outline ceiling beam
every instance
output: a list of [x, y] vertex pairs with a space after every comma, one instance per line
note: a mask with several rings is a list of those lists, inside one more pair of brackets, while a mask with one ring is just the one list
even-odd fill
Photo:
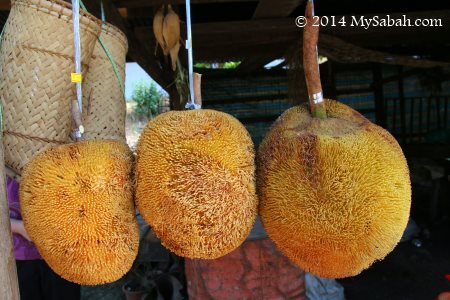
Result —
[[[282, 52], [302, 37], [302, 29], [295, 26], [293, 18], [282, 18], [278, 19], [270, 19], [227, 22], [197, 23], [192, 25], [194, 52], [195, 61], [208, 60], [221, 60], [237, 58], [241, 59], [254, 56], [266, 57], [267, 62], [282, 55]], [[429, 51], [441, 51], [450, 47], [449, 42], [441, 37], [450, 35], [450, 26], [417, 28], [417, 31], [410, 28], [397, 27], [383, 28], [370, 28], [366, 29], [359, 27], [328, 27], [321, 28], [321, 32], [335, 36], [355, 45], [368, 48], [377, 48], [384, 47], [385, 51], [397, 47], [421, 47], [425, 45], [434, 45]], [[137, 27], [133, 30], [141, 42], [154, 49], [154, 39], [152, 27]], [[450, 11], [433, 11], [427, 12], [414, 13], [414, 17], [423, 17], [428, 16], [428, 18], [441, 17], [444, 24], [450, 24]], [[399, 15], [391, 14], [392, 19]], [[252, 68], [254, 64], [249, 62]], [[420, 40], [418, 37], [420, 31]], [[261, 61], [261, 65], [265, 62]]]
[[290, 15], [296, 8], [304, 2], [304, 0], [278, 0], [275, 2], [272, 0], [260, 0], [254, 12], [253, 19], [258, 19], [275, 18], [286, 17]]
[[[293, 39], [301, 36], [301, 30], [295, 29], [292, 30], [293, 24], [293, 20], [287, 19], [271, 19], [267, 20], [224, 22], [202, 23], [192, 24], [193, 41], [195, 48], [200, 47], [220, 45], [233, 45], [238, 48], [241, 44], [235, 43], [250, 44], [257, 44], [266, 41], [267, 43]], [[142, 26], [134, 29], [137, 36], [143, 37], [147, 40], [154, 40], [153, 31], [152, 27], [148, 26]], [[182, 28], [181, 36], [185, 36], [185, 28]]]
[[284, 56], [284, 55], [286, 48], [279, 51], [274, 52], [270, 53], [265, 53], [257, 56], [249, 57], [247, 56], [236, 69], [236, 72], [242, 74], [247, 74], [251, 73], [260, 69], [262, 69], [262, 67], [276, 59]]
[[[258, 19], [277, 18], [282, 18], [287, 17], [300, 5], [305, 1], [303, 0], [278, 0], [275, 6], [273, 0], [260, 0], [254, 12], [253, 19], [258, 20]], [[236, 72], [244, 74], [248, 74], [262, 68], [263, 66], [277, 58], [284, 56], [286, 49], [280, 49], [279, 53], [268, 53], [262, 56], [246, 57], [236, 70]]]
[[11, 6], [11, 1], [9, 0], [0, 0], [0, 9], [1, 11], [5, 11], [10, 10]]
[[[137, 8], [157, 6], [164, 4], [165, 0], [115, 0], [114, 3], [118, 8]], [[191, 0], [191, 4], [199, 4], [222, 3], [226, 3], [247, 2], [256, 2], [259, 0]], [[185, 0], [170, 0], [170, 4], [174, 5], [181, 4], [185, 4]]]
[[[245, 57], [263, 55], [276, 56], [298, 39], [298, 33], [294, 32], [284, 35], [268, 33], [268, 35], [256, 34], [251, 31], [238, 34], [225, 34], [219, 27], [215, 28], [208, 28], [208, 25], [196, 24], [193, 28], [194, 57], [195, 61], [214, 61], [230, 59], [236, 59], [240, 60]], [[135, 29], [135, 33], [142, 45], [148, 49], [155, 49], [155, 40], [151, 27], [139, 27]], [[185, 51], [182, 47], [181, 51]], [[152, 51], [149, 55], [153, 55]]]

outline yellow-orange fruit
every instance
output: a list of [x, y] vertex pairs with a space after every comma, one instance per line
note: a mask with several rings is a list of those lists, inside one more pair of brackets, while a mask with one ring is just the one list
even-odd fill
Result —
[[137, 254], [139, 241], [139, 230], [135, 215], [133, 199], [133, 186], [131, 178], [133, 157], [127, 145], [117, 141], [97, 141], [86, 141], [53, 147], [35, 156], [26, 167], [20, 186], [20, 201], [24, 224], [29, 235], [36, 245], [41, 255], [53, 270], [62, 277], [77, 284], [93, 285], [111, 282], [120, 278], [130, 269]]
[[324, 277], [340, 278], [355, 275], [367, 268], [375, 261], [382, 259], [393, 249], [400, 239], [408, 221], [411, 198], [411, 192], [408, 166], [401, 149], [395, 139], [385, 130], [369, 121], [357, 112], [345, 105], [332, 100], [326, 100], [328, 118], [323, 120], [311, 117], [308, 105], [297, 106], [286, 111], [273, 126], [260, 146], [258, 154], [258, 185], [260, 196], [259, 212], [267, 232], [282, 252], [295, 263], [308, 272]]
[[177, 254], [185, 257], [210, 259], [222, 256], [237, 248], [247, 237], [255, 221], [258, 203], [255, 190], [254, 165], [254, 152], [252, 140], [243, 125], [229, 114], [211, 110], [190, 110], [192, 111], [167, 112], [150, 121], [142, 133], [138, 143], [136, 171], [137, 188], [136, 193], [137, 205], [143, 217], [151, 226], [166, 247]]

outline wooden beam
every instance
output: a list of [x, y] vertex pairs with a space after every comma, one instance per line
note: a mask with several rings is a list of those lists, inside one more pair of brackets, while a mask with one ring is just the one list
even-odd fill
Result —
[[2, 11], [6, 11], [10, 10], [11, 6], [11, 1], [9, 0], [0, 0], [0, 10]]
[[379, 80], [374, 80], [374, 82], [372, 84], [373, 87], [380, 86], [378, 85], [383, 85], [390, 82], [397, 81], [401, 78], [403, 78], [418, 74], [422, 72], [423, 72], [423, 70], [418, 68], [416, 69], [411, 69], [407, 71], [403, 71], [402, 73], [398, 74], [383, 78], [380, 77]]
[[[387, 113], [385, 105], [383, 89], [383, 84], [372, 84], [374, 94], [375, 108], [375, 114], [376, 122], [380, 127], [386, 128], [386, 115]], [[380, 64], [374, 64], [372, 69], [373, 75], [373, 82], [375, 83], [383, 81], [382, 74], [382, 68]]]
[[304, 0], [277, 0], [276, 3], [272, 0], [260, 0], [254, 12], [253, 19], [277, 18], [289, 16], [296, 8], [304, 2]]
[[[269, 45], [271, 42], [281, 44], [285, 47], [291, 45], [293, 41], [300, 39], [302, 35], [302, 30], [294, 25], [294, 18], [283, 18], [281, 19], [271, 19], [225, 22], [201, 23], [193, 24], [193, 41], [195, 46], [194, 57], [198, 60], [197, 54], [201, 48], [219, 51], [214, 53], [206, 53], [206, 57], [217, 60], [232, 57], [229, 52], [244, 54], [237, 56], [241, 58], [253, 56], [255, 52], [246, 55], [244, 51], [225, 49], [226, 48], [238, 48], [242, 46], [259, 45]], [[445, 48], [446, 40], [441, 38], [450, 34], [450, 25], [439, 28], [427, 27], [411, 30], [411, 28], [391, 28], [387, 29], [371, 28], [367, 29], [356, 27], [335, 27], [327, 26], [322, 29], [323, 33], [334, 35], [356, 45], [364, 47], [379, 47], [383, 45], [389, 47], [428, 44], [435, 45], [434, 49]], [[151, 27], [135, 27], [136, 35], [140, 35], [145, 43], [155, 43]], [[414, 16], [443, 16], [443, 21], [450, 18], [450, 11], [439, 11], [435, 12], [415, 13]], [[256, 52], [257, 55], [264, 54], [264, 48]], [[398, 15], [391, 14], [392, 19]], [[416, 38], [420, 32], [421, 39]], [[278, 54], [279, 50], [272, 54]]]
[[[115, 0], [114, 3], [119, 9], [124, 7], [129, 8], [139, 8], [146, 7], [159, 6], [163, 4], [165, 0]], [[199, 4], [222, 3], [226, 3], [247, 2], [256, 2], [259, 0], [191, 0], [191, 4]], [[169, 4], [176, 5], [181, 4], [185, 4], [185, 0], [171, 0]]]
[[[413, 27], [403, 26], [392, 27], [378, 26], [373, 26], [366, 28], [363, 26], [351, 26], [352, 16], [345, 16], [346, 26], [329, 26], [321, 27], [321, 32], [328, 33], [342, 38], [349, 42], [354, 43], [360, 46], [371, 47], [380, 47], [384, 46], [391, 47], [394, 45], [423, 45], [428, 43], [445, 44], [442, 40], [439, 42], [439, 37], [450, 35], [450, 10], [440, 10], [435, 11], [408, 12], [407, 17], [412, 20], [421, 19], [438, 19], [442, 20], [442, 26], [432, 26], [428, 27], [422, 26]], [[404, 13], [389, 13], [391, 19], [396, 19], [403, 18]], [[385, 16], [389, 14], [385, 13], [380, 13], [376, 15], [370, 14], [364, 15], [365, 18], [371, 18], [375, 16]], [[343, 16], [337, 16], [335, 20], [340, 20]], [[358, 21], [361, 16], [354, 16]]]
[[[286, 34], [280, 35], [277, 25], [278, 21], [273, 20], [270, 22], [259, 22], [253, 23], [251, 28], [245, 28], [245, 25], [249, 23], [244, 21], [232, 22], [206, 23], [194, 24], [192, 28], [193, 36], [193, 42], [195, 46], [194, 53], [194, 59], [197, 61], [204, 61], [226, 59], [241, 59], [245, 57], [261, 55], [272, 56], [277, 56], [299, 38], [299, 33], [295, 31]], [[154, 49], [155, 45], [155, 39], [153, 35], [153, 31], [151, 27], [136, 27], [134, 31], [141, 43], [150, 49]], [[243, 25], [241, 32], [237, 33], [229, 32]], [[260, 34], [261, 29], [266, 34]]]
[[[255, 10], [253, 17], [254, 20], [272, 18], [288, 17], [298, 6], [304, 2], [304, 0], [278, 0], [275, 6], [273, 0], [260, 0]], [[261, 68], [275, 59], [282, 57], [285, 53], [287, 49], [282, 49], [277, 53], [270, 53], [260, 56], [246, 57], [236, 71], [238, 73], [244, 74], [248, 74], [253, 72]]]
[[271, 69], [269, 70], [263, 69], [257, 72], [252, 73], [252, 76], [244, 75], [246, 76], [240, 76], [235, 73], [233, 69], [212, 69], [194, 68], [194, 71], [202, 74], [206, 79], [206, 76], [209, 80], [215, 79], [219, 79], [221, 80], [225, 78], [231, 78], [241, 80], [247, 80], [255, 77], [256, 76], [263, 76], [286, 77], [287, 73], [285, 69]]
[[[6, 191], [4, 155], [3, 148], [3, 142], [0, 145], [0, 179], [1, 177], [0, 186], [0, 241], [1, 239], [0, 248], [0, 296], [1, 294], [3, 299], [19, 300], [20, 296], [17, 276], [15, 256], [13, 249], [13, 243], [10, 225], [10, 217], [9, 208]], [[2, 141], [1, 137], [0, 141]]]
[[[280, 33], [291, 35], [295, 34], [297, 35], [301, 33], [301, 29], [294, 26], [294, 19], [290, 18], [284, 18], [282, 19], [250, 20], [242, 21], [221, 22], [197, 23], [192, 24], [192, 29], [193, 37], [197, 37], [201, 36], [207, 38], [212, 35], [215, 36], [223, 36], [224, 34], [231, 35], [246, 35], [250, 37], [257, 34], [262, 35], [271, 34], [280, 36]], [[135, 30], [137, 34], [144, 32], [153, 32], [151, 27], [136, 27]], [[265, 39], [269, 39], [273, 36], [271, 36]], [[182, 30], [186, 30], [183, 27]]]
[[290, 40], [282, 42], [274, 43], [258, 43], [258, 44], [235, 47], [230, 46], [228, 47], [221, 46], [197, 47], [194, 52], [194, 57], [196, 61], [207, 61], [228, 60], [240, 60], [244, 58], [249, 56], [253, 56], [264, 55], [268, 53], [277, 53], [280, 48], [289, 48], [295, 41]]
[[[360, 46], [373, 46], [380, 47], [383, 45], [394, 46], [392, 45], [422, 44], [426, 42], [432, 42], [438, 44], [445, 44], [446, 40], [441, 37], [450, 34], [450, 26], [436, 27], [414, 27], [413, 31], [411, 27], [390, 27], [389, 29], [377, 27], [371, 27], [366, 30], [361, 27], [349, 26], [345, 27], [341, 26], [327, 26], [321, 28], [321, 32], [336, 36], [342, 38], [348, 42], [354, 43]], [[192, 25], [192, 30], [194, 37], [202, 36], [207, 38], [212, 35], [219, 36], [229, 35], [230, 37], [237, 36], [246, 36], [251, 37], [257, 35], [264, 36], [269, 40], [275, 37], [286, 36], [294, 36], [300, 38], [302, 35], [302, 29], [295, 26], [295, 18], [279, 18], [275, 19], [252, 20], [225, 22], [197, 23]], [[444, 24], [450, 24], [450, 11], [430, 11], [432, 12], [417, 13], [413, 14], [418, 17], [442, 17]], [[147, 31], [152, 32], [151, 27], [137, 27], [136, 31]], [[391, 13], [392, 18], [401, 16]], [[193, 41], [197, 47], [197, 38]], [[420, 40], [416, 37], [420, 34]]]
[[269, 53], [265, 53], [258, 56], [250, 57], [246, 57], [242, 62], [236, 69], [236, 73], [243, 74], [249, 74], [260, 69], [267, 64], [274, 60], [283, 56], [284, 52], [285, 51], [281, 51], [279, 52]]
[[[400, 101], [400, 114], [401, 134], [401, 141], [402, 143], [406, 143], [406, 108], [404, 92], [404, 86], [403, 77], [399, 77], [398, 84], [399, 95]], [[403, 67], [402, 66], [398, 66], [398, 72], [400, 75], [403, 71]]]
[[[325, 80], [322, 81], [326, 84], [326, 89], [323, 90], [327, 91], [327, 93], [331, 99], [337, 99], [335, 71], [334, 67], [335, 63], [330, 60], [325, 64], [320, 65], [324, 67], [320, 69], [325, 71]], [[322, 75], [322, 70], [321, 73]]]
[[361, 88], [356, 88], [338, 89], [336, 91], [336, 95], [351, 95], [368, 93], [372, 93], [373, 91], [374, 90], [370, 87], [363, 87]]
[[257, 102], [266, 101], [270, 101], [282, 99], [287, 99], [289, 94], [285, 93], [281, 93], [279, 94], [271, 94], [259, 96], [235, 96], [228, 98], [209, 100], [207, 100], [203, 101], [205, 105], [221, 104], [240, 103]]

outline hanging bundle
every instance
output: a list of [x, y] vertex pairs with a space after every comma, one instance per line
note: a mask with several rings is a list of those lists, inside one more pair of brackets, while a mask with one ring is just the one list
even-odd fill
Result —
[[[70, 108], [72, 101], [76, 99], [75, 89], [70, 82], [70, 76], [74, 71], [74, 52], [72, 10], [70, 4], [57, 0], [13, 0], [10, 14], [6, 23], [0, 53], [0, 97], [5, 111], [4, 134], [5, 158], [6, 165], [19, 175], [28, 161], [37, 153], [52, 146], [69, 142], [72, 128], [72, 119]], [[80, 34], [82, 47], [80, 55], [81, 70], [86, 68], [93, 51], [96, 40], [100, 30], [100, 22], [91, 15], [82, 10], [80, 17]]]
[[260, 198], [259, 212], [269, 236], [290, 259], [306, 271], [322, 277], [338, 278], [356, 275], [376, 261], [384, 258], [398, 243], [407, 224], [411, 201], [411, 191], [408, 167], [400, 146], [387, 131], [371, 122], [349, 107], [336, 101], [323, 99], [317, 61], [317, 49], [318, 27], [312, 26], [312, 3], [308, 0], [307, 13], [309, 24], [304, 31], [304, 66], [311, 105], [296, 106], [288, 110], [276, 121], [261, 144], [258, 154], [258, 183]]
[[180, 23], [179, 16], [175, 13], [169, 4], [167, 8], [167, 12], [164, 16], [164, 6], [161, 7], [156, 13], [153, 20], [153, 31], [157, 42], [163, 51], [164, 56], [170, 55], [171, 61], [172, 70], [175, 71], [177, 66], [178, 53], [180, 48]]

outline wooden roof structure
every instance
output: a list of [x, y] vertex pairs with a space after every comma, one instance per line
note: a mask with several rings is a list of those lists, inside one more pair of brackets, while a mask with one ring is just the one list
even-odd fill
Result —
[[[305, 0], [191, 0], [194, 62], [220, 62], [234, 60], [242, 61], [237, 68], [228, 72], [232, 75], [246, 75], [264, 71], [264, 65], [285, 55], [287, 50], [296, 45], [302, 36], [302, 28], [295, 26], [295, 18], [304, 14]], [[384, 16], [388, 14], [393, 18], [399, 18], [404, 15], [411, 19], [441, 19], [442, 27], [371, 27], [367, 29], [361, 26], [350, 26], [349, 22], [344, 26], [326, 26], [321, 28], [321, 33], [328, 34], [360, 47], [406, 56], [418, 56], [431, 60], [450, 62], [450, 0], [413, 1], [409, 0], [368, 0], [364, 1], [352, 0], [319, 0], [315, 3], [317, 15], [335, 17], [336, 22], [344, 16], [348, 22], [352, 16]], [[157, 82], [170, 94], [172, 100], [177, 100], [177, 91], [173, 83], [175, 74], [160, 52], [155, 55], [155, 39], [153, 35], [152, 24], [153, 15], [161, 5], [171, 4], [180, 16], [181, 20], [185, 20], [184, 0], [84, 0], [88, 10], [96, 16], [100, 16], [100, 2], [103, 1], [107, 21], [115, 25], [125, 32], [129, 41], [128, 61], [135, 61]], [[0, 10], [9, 10], [9, 0], [0, 0]], [[186, 51], [180, 50], [180, 57], [182, 64], [186, 65]], [[182, 38], [186, 38], [185, 29], [182, 22]]]

